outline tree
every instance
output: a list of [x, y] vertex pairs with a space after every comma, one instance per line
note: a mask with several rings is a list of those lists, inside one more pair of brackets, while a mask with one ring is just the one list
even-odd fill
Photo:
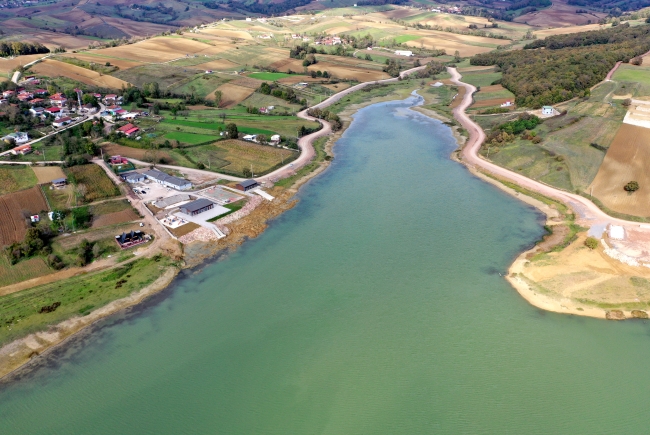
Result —
[[457, 49], [454, 53], [454, 57], [456, 62], [460, 62], [461, 60], [460, 52]]
[[597, 239], [594, 237], [589, 237], [584, 241], [585, 246], [591, 250], [595, 249], [597, 248], [599, 244], [598, 239]]
[[251, 170], [248, 168], [244, 168], [242, 171], [243, 176], [246, 178], [250, 178], [252, 175]]
[[98, 104], [97, 99], [94, 95], [90, 94], [84, 94], [82, 98], [82, 102], [85, 104], [90, 104], [94, 107], [98, 107]]
[[632, 101], [630, 98], [626, 98], [628, 99], [625, 99], [622, 103], [623, 106], [628, 107], [631, 105]]
[[640, 187], [638, 182], [636, 181], [630, 181], [624, 186], [624, 190], [631, 193], [637, 191], [639, 188]]
[[226, 126], [226, 130], [228, 138], [233, 139], [237, 139], [239, 135], [239, 133], [236, 124], [232, 123], [230, 123]]

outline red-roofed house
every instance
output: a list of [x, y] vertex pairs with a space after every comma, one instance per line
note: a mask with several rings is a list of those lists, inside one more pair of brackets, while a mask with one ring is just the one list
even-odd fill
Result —
[[21, 92], [17, 97], [20, 101], [24, 102], [29, 100], [33, 98], [34, 96], [32, 93], [28, 92]]
[[33, 151], [31, 145], [22, 145], [12, 149], [12, 154], [16, 155], [19, 154], [24, 155], [29, 153]]
[[8, 98], [14, 95], [16, 93], [12, 90], [7, 90], [2, 93], [2, 95], [4, 98]]
[[61, 107], [67, 102], [67, 98], [60, 94], [56, 94], [52, 96], [51, 95], [50, 100], [51, 104], [56, 106]]
[[56, 114], [61, 112], [61, 109], [57, 107], [51, 107], [46, 109], [45, 108], [45, 113], [46, 112], [49, 114]]
[[125, 134], [128, 138], [134, 135], [139, 132], [140, 129], [134, 125], [129, 123], [117, 129], [117, 133], [118, 132]]
[[35, 91], [34, 89], [34, 94], [37, 95], [44, 95], [48, 93], [49, 92], [45, 89], [36, 89]]
[[53, 123], [52, 125], [55, 127], [61, 127], [66, 125], [73, 121], [72, 120], [70, 117], [60, 117], [62, 118], [57, 118]]
[[44, 103], [45, 100], [40, 98], [36, 98], [29, 101], [29, 104], [33, 105], [38, 104]]
[[110, 163], [113, 165], [118, 165], [127, 164], [129, 163], [127, 159], [119, 155], [114, 156], [110, 157]]

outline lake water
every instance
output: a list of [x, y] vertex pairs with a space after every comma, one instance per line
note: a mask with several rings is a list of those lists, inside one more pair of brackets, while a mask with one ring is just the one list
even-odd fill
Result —
[[550, 434], [646, 433], [648, 419], [650, 329], [645, 321], [617, 323], [543, 312], [528, 305], [501, 276], [516, 255], [542, 235], [540, 214], [469, 174], [465, 168], [447, 158], [456, 145], [447, 127], [408, 109], [415, 97], [405, 101], [377, 104], [361, 110], [336, 147], [337, 156], [329, 170], [302, 189], [299, 205], [273, 222], [268, 231], [223, 260], [178, 279], [167, 291], [132, 312], [107, 319], [84, 338], [73, 341], [24, 379], [0, 387], [0, 434], [22, 434]]

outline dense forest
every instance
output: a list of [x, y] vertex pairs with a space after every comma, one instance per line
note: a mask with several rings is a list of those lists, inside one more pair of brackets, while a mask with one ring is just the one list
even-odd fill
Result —
[[0, 57], [5, 57], [9, 56], [34, 54], [49, 53], [50, 50], [46, 47], [39, 43], [19, 42], [0, 42]]
[[640, 26], [632, 28], [624, 25], [611, 29], [550, 37], [545, 41], [531, 43], [527, 50], [511, 51], [506, 52], [498, 51], [476, 55], [470, 61], [472, 65], [497, 65], [503, 73], [500, 83], [506, 88], [515, 94], [517, 105], [536, 108], [545, 105], [555, 104], [569, 99], [588, 95], [590, 87], [602, 80], [617, 61], [627, 61], [650, 50], [650, 26]]

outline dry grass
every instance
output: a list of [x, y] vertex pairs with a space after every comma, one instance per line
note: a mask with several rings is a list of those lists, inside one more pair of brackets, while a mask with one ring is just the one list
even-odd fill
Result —
[[[424, 37], [416, 40], [406, 42], [406, 45], [412, 47], [423, 47], [429, 49], [445, 49], [447, 53], [454, 53], [457, 49], [462, 57], [467, 57], [491, 51], [496, 47], [492, 47], [469, 45], [465, 42], [456, 38], [449, 39], [445, 39], [441, 37]], [[507, 44], [507, 41], [503, 41], [486, 38], [482, 39], [489, 39], [490, 44]], [[465, 35], [454, 35], [449, 33], [446, 35], [459, 36], [461, 37]]]
[[35, 214], [48, 210], [47, 204], [39, 186], [2, 196], [0, 196], [0, 246], [5, 246], [17, 241], [21, 241], [24, 237], [27, 227], [25, 215], [29, 216]]
[[39, 184], [43, 184], [48, 183], [55, 179], [65, 177], [63, 170], [58, 166], [33, 166], [32, 169], [36, 176]]
[[[250, 88], [236, 85], [229, 83], [225, 83], [216, 89], [222, 92], [222, 99], [219, 107], [229, 108], [235, 106], [255, 92], [255, 89]], [[207, 100], [214, 99], [214, 92], [205, 97]]]
[[597, 24], [588, 24], [590, 25], [573, 26], [561, 27], [539, 30], [534, 32], [538, 39], [542, 39], [550, 36], [568, 34], [572, 33], [576, 33], [588, 31], [599, 30], [611, 27], [610, 24], [603, 25]]
[[[511, 98], [498, 98], [494, 99], [491, 99], [475, 101], [472, 105], [471, 107], [474, 108], [482, 108], [486, 107], [499, 106], [504, 103], [508, 101], [513, 101], [513, 99]], [[514, 108], [514, 106], [513, 106], [509, 108]]]
[[[648, 168], [650, 164], [650, 129], [627, 124], [622, 124], [615, 137], [594, 180], [590, 186], [593, 190], [593, 195], [609, 208], [622, 213], [639, 216], [650, 216], [650, 172]], [[637, 181], [640, 186], [639, 190], [630, 194], [623, 189], [624, 185], [631, 181]]]
[[120, 89], [129, 85], [129, 83], [118, 78], [107, 75], [103, 75], [97, 72], [91, 70], [51, 59], [47, 59], [31, 67], [31, 71], [50, 77], [67, 77], [85, 84], [111, 88]]
[[132, 60], [119, 59], [111, 57], [105, 56], [98, 56], [89, 54], [79, 53], [75, 53], [73, 54], [65, 54], [65, 56], [78, 59], [89, 62], [96, 63], [103, 65], [107, 62], [110, 62], [111, 65], [114, 65], [121, 69], [126, 69], [138, 66], [143, 65], [143, 62]]
[[199, 68], [207, 70], [228, 70], [237, 68], [241, 65], [230, 61], [226, 59], [219, 59], [208, 62], [202, 64], [196, 65], [196, 68]]
[[121, 211], [105, 214], [93, 218], [92, 228], [97, 228], [105, 226], [128, 222], [134, 221], [140, 219], [133, 209], [129, 208]]
[[206, 33], [211, 35], [223, 37], [228, 38], [250, 40], [254, 39], [249, 33], [245, 31], [232, 30], [218, 29], [212, 28], [210, 29], [202, 29], [200, 33]]
[[281, 163], [284, 157], [285, 162], [289, 157], [295, 156], [294, 152], [288, 150], [237, 140], [218, 141], [213, 146], [218, 149], [222, 150], [218, 157], [231, 163], [222, 168], [232, 173], [242, 173], [244, 168], [250, 169], [251, 165], [256, 173], [265, 171]]

